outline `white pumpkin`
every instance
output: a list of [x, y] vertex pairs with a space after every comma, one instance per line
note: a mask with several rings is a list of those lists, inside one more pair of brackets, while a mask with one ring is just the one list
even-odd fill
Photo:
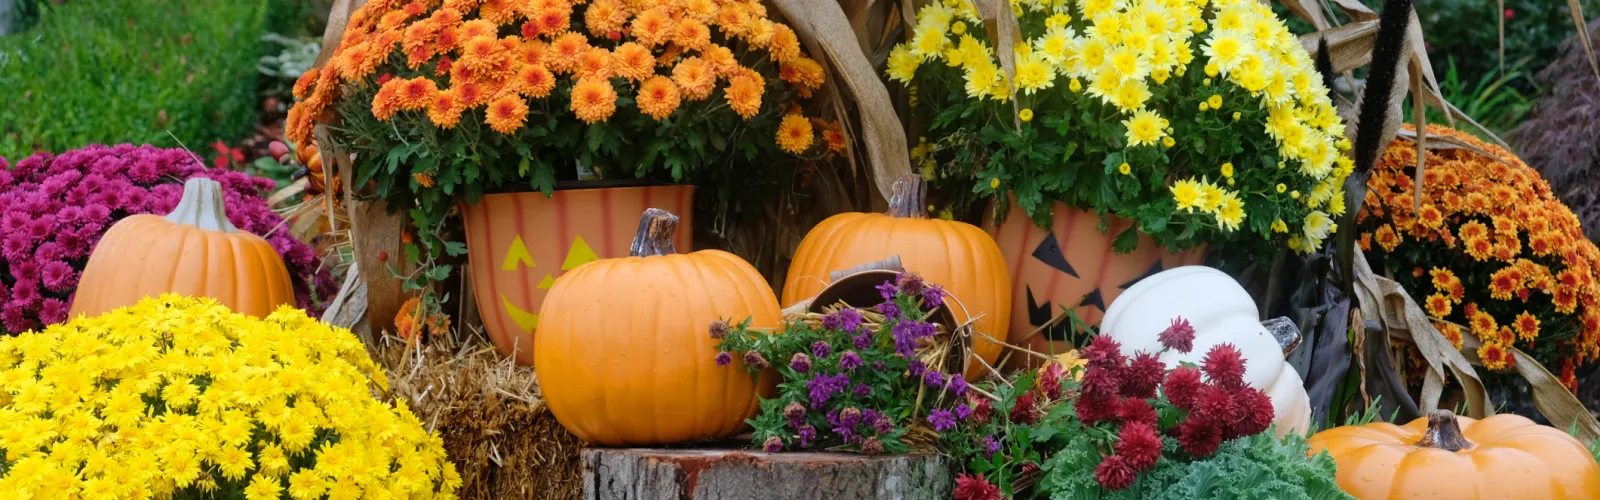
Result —
[[1147, 277], [1126, 290], [1109, 306], [1101, 325], [1101, 332], [1118, 341], [1128, 355], [1140, 351], [1155, 353], [1163, 350], [1157, 336], [1178, 316], [1188, 320], [1195, 330], [1193, 350], [1186, 354], [1170, 350], [1159, 357], [1170, 367], [1184, 361], [1199, 364], [1213, 345], [1228, 343], [1239, 349], [1246, 361], [1245, 380], [1252, 386], [1263, 390], [1273, 401], [1275, 429], [1280, 437], [1290, 431], [1304, 435], [1310, 427], [1309, 399], [1300, 376], [1285, 360], [1280, 343], [1261, 325], [1257, 307], [1247, 292], [1230, 276], [1213, 268], [1202, 266], [1181, 266]]

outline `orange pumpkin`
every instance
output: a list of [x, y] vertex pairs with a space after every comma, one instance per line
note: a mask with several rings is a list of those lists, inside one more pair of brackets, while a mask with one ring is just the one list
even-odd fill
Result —
[[[538, 192], [489, 194], [463, 209], [473, 288], [486, 333], [498, 350], [525, 365], [532, 365], [534, 335], [547, 294], [559, 276], [595, 259], [627, 257], [634, 234], [636, 215], [653, 206], [684, 215], [683, 223], [689, 226], [694, 186], [652, 186], [591, 189], [562, 189], [548, 197]], [[691, 237], [686, 230], [675, 237], [676, 248], [689, 249]]]
[[1359, 499], [1436, 498], [1462, 500], [1485, 499], [1600, 499], [1600, 466], [1578, 440], [1557, 428], [1539, 425], [1526, 418], [1506, 413], [1479, 420], [1456, 416], [1448, 410], [1437, 410], [1402, 427], [1383, 422], [1357, 426], [1337, 427], [1314, 435], [1308, 442], [1312, 454], [1327, 450], [1338, 465], [1336, 480], [1342, 489]]
[[[918, 175], [907, 175], [895, 181], [888, 214], [845, 213], [832, 216], [815, 226], [803, 239], [790, 266], [783, 290], [783, 304], [791, 305], [814, 296], [828, 284], [830, 273], [898, 256], [904, 268], [944, 287], [955, 298], [957, 322], [964, 323], [976, 316], [975, 331], [1003, 340], [1012, 312], [1011, 279], [1000, 250], [993, 239], [977, 227], [966, 223], [927, 218], [924, 208], [924, 180]], [[980, 335], [974, 337], [973, 354], [992, 365], [998, 357], [1002, 346]], [[965, 377], [973, 380], [989, 372], [981, 363], [970, 362]]]
[[132, 215], [117, 222], [101, 239], [87, 262], [71, 307], [71, 315], [97, 315], [137, 303], [143, 298], [167, 293], [211, 297], [236, 312], [259, 317], [267, 315], [280, 306], [294, 303], [294, 292], [283, 259], [266, 240], [253, 234], [241, 231], [231, 224], [226, 215], [222, 186], [213, 179], [192, 178], [185, 183], [182, 199], [166, 217], [148, 214]]
[[1108, 307], [1122, 292], [1143, 278], [1179, 266], [1201, 264], [1204, 256], [1203, 249], [1176, 255], [1166, 251], [1145, 236], [1140, 234], [1137, 247], [1127, 255], [1113, 252], [1113, 239], [1133, 223], [1127, 219], [1111, 218], [1105, 231], [1100, 230], [1101, 218], [1093, 213], [1056, 202], [1052, 211], [1052, 225], [1047, 229], [1038, 227], [1020, 208], [1013, 206], [1002, 224], [987, 227], [1003, 253], [1012, 284], [1012, 303], [1008, 341], [1038, 352], [1061, 353], [1073, 348], [1066, 335], [1069, 322], [1062, 321], [1037, 334], [1033, 334], [1060, 313], [1063, 306], [1074, 307], [1079, 318], [1091, 325], [1099, 324]]
[[770, 286], [751, 265], [732, 254], [715, 249], [676, 255], [672, 239], [679, 218], [661, 209], [646, 210], [629, 257], [598, 260], [581, 266], [558, 278], [546, 299], [534, 343], [535, 368], [546, 403], [559, 422], [576, 436], [590, 443], [613, 446], [665, 444], [725, 438], [738, 433], [757, 409], [757, 390], [770, 391], [773, 381], [764, 375], [759, 384], [739, 365], [716, 366], [717, 341], [710, 337], [708, 326], [716, 320], [742, 321], [748, 318], [752, 327], [779, 328], [782, 315]]

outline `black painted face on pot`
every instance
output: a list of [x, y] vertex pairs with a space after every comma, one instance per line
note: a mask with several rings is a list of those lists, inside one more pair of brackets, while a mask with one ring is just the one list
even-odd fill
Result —
[[[1076, 278], [1081, 278], [1063, 251], [1061, 243], [1053, 231], [1046, 235], [1030, 256], [1058, 272]], [[1029, 324], [1036, 328], [1048, 324], [1054, 317], [1062, 312], [1052, 301], [1046, 300], [1041, 301], [1034, 293], [1032, 283], [1025, 286]], [[1041, 334], [1046, 338], [1053, 341], [1067, 341], [1072, 329], [1069, 321], [1063, 319], [1045, 329]], [[1096, 287], [1078, 300], [1076, 307], [1092, 307], [1097, 309], [1103, 314], [1107, 307], [1101, 288]], [[1148, 270], [1139, 276], [1118, 286], [1118, 290], [1125, 290], [1141, 280], [1164, 270], [1162, 262], [1158, 259]], [[1018, 277], [1026, 281], [1033, 277]]]

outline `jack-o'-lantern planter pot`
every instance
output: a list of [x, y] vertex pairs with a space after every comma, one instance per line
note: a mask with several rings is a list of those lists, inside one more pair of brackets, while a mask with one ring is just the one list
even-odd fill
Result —
[[1069, 322], [1062, 321], [1029, 338], [1033, 333], [1061, 312], [1063, 306], [1074, 307], [1077, 316], [1089, 325], [1098, 324], [1109, 305], [1125, 290], [1144, 278], [1174, 267], [1199, 264], [1204, 260], [1204, 248], [1178, 254], [1166, 251], [1142, 233], [1135, 249], [1127, 254], [1116, 254], [1112, 242], [1133, 222], [1119, 218], [1111, 218], [1106, 231], [1100, 231], [1101, 218], [1091, 212], [1056, 202], [1052, 211], [1052, 223], [1049, 229], [1038, 227], [1021, 208], [1013, 206], [1002, 224], [995, 225], [992, 220], [986, 221], [986, 228], [1001, 248], [1012, 283], [1012, 302], [1008, 342], [1039, 352], [1060, 353], [1073, 348], [1068, 341]]
[[[682, 225], [690, 227], [694, 186], [648, 186], [604, 187], [622, 184], [617, 182], [596, 181], [567, 183], [548, 197], [538, 192], [487, 194], [478, 203], [465, 205], [463, 212], [474, 293], [487, 335], [496, 347], [525, 366], [533, 363], [533, 338], [546, 294], [560, 275], [592, 260], [627, 257], [637, 228], [638, 215], [648, 208], [660, 208], [682, 216]], [[690, 231], [684, 230], [674, 236], [677, 249], [690, 249]]]

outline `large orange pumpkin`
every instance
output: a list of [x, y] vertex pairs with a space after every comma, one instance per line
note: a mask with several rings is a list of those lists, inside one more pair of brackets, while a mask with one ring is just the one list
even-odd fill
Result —
[[1336, 480], [1343, 490], [1361, 500], [1416, 498], [1433, 498], [1459, 500], [1492, 499], [1564, 500], [1600, 499], [1600, 466], [1579, 441], [1561, 430], [1537, 424], [1526, 418], [1506, 413], [1479, 420], [1456, 416], [1448, 410], [1437, 410], [1404, 426], [1380, 422], [1359, 426], [1337, 427], [1314, 435], [1308, 442], [1312, 454], [1327, 450], [1338, 465]]
[[235, 312], [261, 317], [284, 305], [294, 303], [294, 293], [286, 267], [281, 257], [267, 241], [256, 235], [238, 230], [226, 217], [222, 186], [213, 179], [192, 178], [185, 183], [182, 199], [166, 217], [148, 214], [133, 215], [116, 222], [101, 239], [87, 262], [71, 307], [71, 315], [97, 315], [134, 304], [146, 297], [170, 293], [214, 298]]
[[[489, 194], [463, 210], [474, 293], [488, 337], [499, 350], [524, 365], [533, 364], [533, 338], [546, 295], [558, 277], [584, 263], [603, 258], [627, 257], [639, 213], [654, 206], [683, 216], [683, 224], [690, 225], [694, 186], [654, 186], [558, 190], [548, 197], [538, 192]], [[690, 236], [686, 230], [675, 237], [676, 248], [690, 249]]]
[[[918, 175], [907, 175], [895, 181], [888, 214], [845, 213], [832, 216], [815, 226], [803, 239], [790, 266], [783, 290], [783, 304], [791, 305], [814, 296], [828, 284], [830, 273], [898, 256], [905, 270], [918, 273], [928, 281], [941, 285], [956, 299], [957, 323], [963, 323], [976, 316], [975, 331], [1003, 340], [1012, 312], [1011, 280], [999, 247], [990, 236], [977, 227], [966, 223], [927, 218], [924, 206], [924, 180]], [[1002, 345], [975, 335], [972, 353], [992, 365], [998, 358]], [[989, 372], [981, 363], [971, 362], [965, 374], [970, 381]]]
[[1133, 223], [1127, 219], [1111, 218], [1105, 231], [1100, 230], [1101, 218], [1093, 213], [1056, 202], [1052, 211], [1052, 223], [1049, 229], [1038, 227], [1021, 208], [1013, 206], [1002, 224], [995, 226], [991, 220], [987, 227], [1002, 251], [1012, 283], [1012, 303], [1008, 342], [1040, 352], [1061, 353], [1074, 348], [1067, 340], [1069, 322], [1061, 321], [1035, 335], [1035, 331], [1046, 325], [1066, 307], [1073, 307], [1078, 317], [1090, 325], [1098, 324], [1111, 303], [1125, 290], [1145, 277], [1176, 267], [1202, 263], [1204, 255], [1202, 249], [1177, 255], [1166, 251], [1141, 233], [1136, 249], [1126, 254], [1116, 254], [1113, 249], [1113, 239]]
[[751, 265], [732, 254], [715, 249], [676, 255], [672, 239], [678, 217], [658, 209], [646, 210], [629, 257], [598, 260], [579, 267], [558, 278], [546, 299], [534, 343], [535, 367], [546, 403], [559, 422], [576, 436], [591, 443], [614, 446], [664, 444], [725, 438], [739, 432], [757, 409], [757, 390], [770, 391], [773, 382], [765, 376], [759, 384], [740, 366], [717, 367], [715, 360], [717, 341], [710, 337], [708, 327], [716, 320], [749, 321], [753, 328], [779, 328], [782, 315], [770, 286]]

